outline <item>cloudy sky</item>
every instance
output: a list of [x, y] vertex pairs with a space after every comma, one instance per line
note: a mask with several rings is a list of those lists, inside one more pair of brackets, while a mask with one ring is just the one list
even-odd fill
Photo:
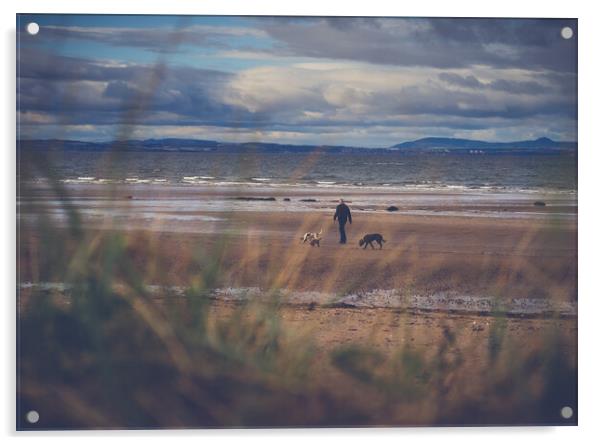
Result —
[[[496, 141], [507, 141], [548, 137], [559, 140], [576, 140], [577, 24], [575, 20], [323, 18], [112, 16], [21, 15], [18, 19], [18, 115], [20, 138], [53, 138], [103, 141], [121, 138], [156, 138], [179, 137], [242, 142], [253, 141], [381, 147], [427, 136], [458, 137]], [[37, 22], [41, 29], [35, 37], [24, 31], [27, 23]], [[569, 25], [575, 32], [571, 39], [563, 38], [560, 30]]]

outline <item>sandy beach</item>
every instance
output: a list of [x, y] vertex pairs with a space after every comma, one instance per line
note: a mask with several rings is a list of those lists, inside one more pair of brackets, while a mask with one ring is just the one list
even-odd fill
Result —
[[[452, 295], [491, 296], [499, 298], [543, 298], [567, 301], [576, 301], [577, 252], [576, 247], [577, 226], [576, 207], [566, 196], [501, 195], [477, 193], [385, 193], [377, 191], [271, 189], [266, 187], [241, 188], [121, 186], [117, 191], [103, 185], [71, 187], [71, 203], [79, 212], [86, 228], [95, 231], [115, 231], [127, 234], [128, 252], [150, 284], [183, 285], [194, 283], [202, 271], [190, 266], [192, 259], [201, 257], [218, 263], [221, 274], [217, 287], [280, 289], [321, 292], [342, 295], [350, 292], [395, 289], [411, 294], [432, 295], [443, 292]], [[39, 233], [28, 229], [36, 215], [45, 214], [59, 225], [67, 226], [61, 201], [45, 198], [47, 191], [38, 191], [21, 202], [21, 281], [52, 281], [52, 277], [36, 276], [35, 257]], [[347, 225], [348, 245], [338, 244], [338, 227], [332, 218], [337, 199], [344, 192], [353, 213], [353, 224]], [[358, 247], [358, 241], [365, 233], [381, 233], [386, 241], [382, 250]], [[300, 242], [303, 232], [321, 230], [324, 235], [319, 248]], [[385, 211], [390, 204], [399, 207], [397, 212]], [[537, 200], [546, 201], [546, 206], [532, 205]]]
[[[142, 316], [143, 330], [179, 313], [176, 326], [187, 321], [195, 311], [194, 291], [210, 297], [203, 313], [207, 339], [220, 354], [238, 352], [252, 361], [277, 344], [277, 376], [287, 382], [285, 388], [263, 389], [266, 403], [272, 390], [296, 407], [285, 415], [243, 421], [250, 425], [340, 425], [525, 424], [558, 423], [558, 407], [576, 402], [572, 385], [557, 393], [557, 380], [573, 381], [577, 350], [577, 208], [574, 194], [501, 193], [461, 191], [403, 191], [364, 188], [239, 186], [94, 185], [66, 184], [67, 202], [47, 188], [24, 189], [19, 202], [19, 312], [24, 321], [37, 312], [30, 301], [51, 300], [61, 314], [76, 310], [77, 294], [63, 281], [83, 266], [94, 276], [110, 269], [113, 254], [121, 259], [110, 280], [113, 292], [126, 300], [134, 314], [125, 331], [110, 322], [102, 329], [117, 329], [116, 355], [122, 340], [139, 341], [130, 332], [132, 322]], [[162, 378], [152, 381], [157, 400], [144, 396], [143, 406], [164, 416], [147, 425], [237, 424], [229, 404], [221, 420], [183, 416], [179, 398], [188, 396]], [[354, 222], [347, 226], [348, 244], [338, 244], [338, 226], [333, 220], [334, 207], [341, 195], [349, 202]], [[386, 241], [382, 249], [360, 248], [358, 241], [365, 233], [381, 233]], [[124, 356], [123, 360], [142, 361], [154, 370], [155, 354], [144, 339], [139, 357]], [[26, 393], [38, 406], [64, 396], [60, 384], [54, 395], [44, 391]], [[127, 284], [140, 279], [146, 298], [129, 300]], [[307, 231], [323, 231], [320, 247], [312, 247], [299, 239]], [[94, 399], [95, 390], [83, 378], [77, 391]], [[162, 407], [167, 399], [180, 414], [172, 417]], [[199, 364], [189, 385], [208, 370]], [[96, 418], [96, 424], [116, 425], [110, 418]], [[64, 424], [61, 416], [48, 419], [49, 424]], [[194, 401], [204, 406], [206, 395], [196, 395]], [[179, 368], [177, 355], [166, 359]], [[254, 378], [243, 371], [242, 381]], [[305, 389], [296, 395], [295, 384]], [[236, 369], [230, 366], [215, 375]], [[303, 374], [299, 382], [290, 376]], [[269, 332], [279, 332], [276, 341]]]
[[[272, 309], [270, 323], [277, 323], [299, 343], [296, 347], [283, 346], [288, 353], [311, 346], [313, 354], [308, 382], [372, 413], [362, 424], [379, 424], [384, 419], [398, 425], [465, 422], [467, 410], [453, 414], [479, 405], [483, 391], [494, 391], [508, 378], [506, 366], [519, 355], [528, 365], [542, 354], [553, 335], [558, 362], [570, 369], [575, 365], [577, 347], [576, 242], [577, 230], [576, 207], [570, 196], [438, 192], [386, 193], [363, 190], [286, 190], [257, 187], [218, 189], [206, 187], [122, 186], [113, 191], [106, 186], [69, 186], [70, 205], [77, 210], [86, 233], [84, 240], [74, 241], [64, 203], [55, 199], [48, 190], [38, 190], [21, 199], [19, 259], [20, 304], [23, 315], [28, 313], [31, 290], [43, 287], [62, 304], [70, 306], [69, 289], [62, 287], [63, 270], [55, 264], [82, 254], [81, 246], [99, 246], [118, 234], [126, 254], [159, 308], [188, 310], [187, 289], [214, 288], [207, 318], [215, 332], [254, 323], [265, 299]], [[428, 370], [446, 365], [445, 376], [429, 389], [425, 401], [393, 412], [382, 412], [382, 394], [372, 386], [359, 385], [336, 364], [336, 354], [347, 347], [364, 347], [393, 361], [402, 351], [418, 351]], [[491, 412], [475, 410], [469, 417], [473, 423], [542, 421], [531, 411], [500, 414], [490, 405]], [[338, 228], [332, 217], [335, 205], [342, 192], [352, 208], [353, 224], [347, 226], [348, 245], [338, 244]], [[366, 233], [381, 233], [386, 240], [383, 249], [360, 248], [357, 241]], [[524, 384], [536, 392], [547, 376], [539, 371], [530, 379], [512, 383], [513, 393]], [[320, 247], [312, 247], [299, 240], [305, 231], [324, 231]], [[51, 218], [57, 249], [54, 256], [42, 229], [44, 218]], [[503, 337], [502, 360], [496, 362], [493, 344]], [[393, 213], [385, 209], [393, 204], [400, 209]], [[449, 408], [434, 409], [444, 400]], [[534, 201], [545, 201], [546, 206], [535, 206]], [[301, 422], [319, 422], [319, 416]]]

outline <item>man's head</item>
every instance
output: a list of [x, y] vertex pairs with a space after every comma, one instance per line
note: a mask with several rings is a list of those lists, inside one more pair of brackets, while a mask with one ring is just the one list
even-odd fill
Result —
[[345, 202], [343, 198], [340, 198], [339, 202], [342, 204]]

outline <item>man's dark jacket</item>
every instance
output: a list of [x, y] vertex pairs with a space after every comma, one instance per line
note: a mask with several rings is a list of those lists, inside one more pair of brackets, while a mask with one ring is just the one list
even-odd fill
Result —
[[352, 220], [351, 213], [349, 208], [346, 204], [342, 203], [337, 206], [334, 216], [334, 220], [338, 220], [340, 225], [341, 224], [345, 224], [348, 219], [351, 224]]

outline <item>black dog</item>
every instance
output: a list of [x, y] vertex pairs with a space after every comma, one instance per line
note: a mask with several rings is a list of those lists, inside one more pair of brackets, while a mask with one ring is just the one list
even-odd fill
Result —
[[359, 247], [364, 246], [364, 250], [368, 245], [368, 244], [374, 249], [372, 242], [375, 242], [379, 244], [380, 248], [381, 249], [382, 249], [382, 245], [385, 241], [386, 242], [381, 234], [376, 233], [374, 234], [368, 234], [363, 237], [359, 242]]

